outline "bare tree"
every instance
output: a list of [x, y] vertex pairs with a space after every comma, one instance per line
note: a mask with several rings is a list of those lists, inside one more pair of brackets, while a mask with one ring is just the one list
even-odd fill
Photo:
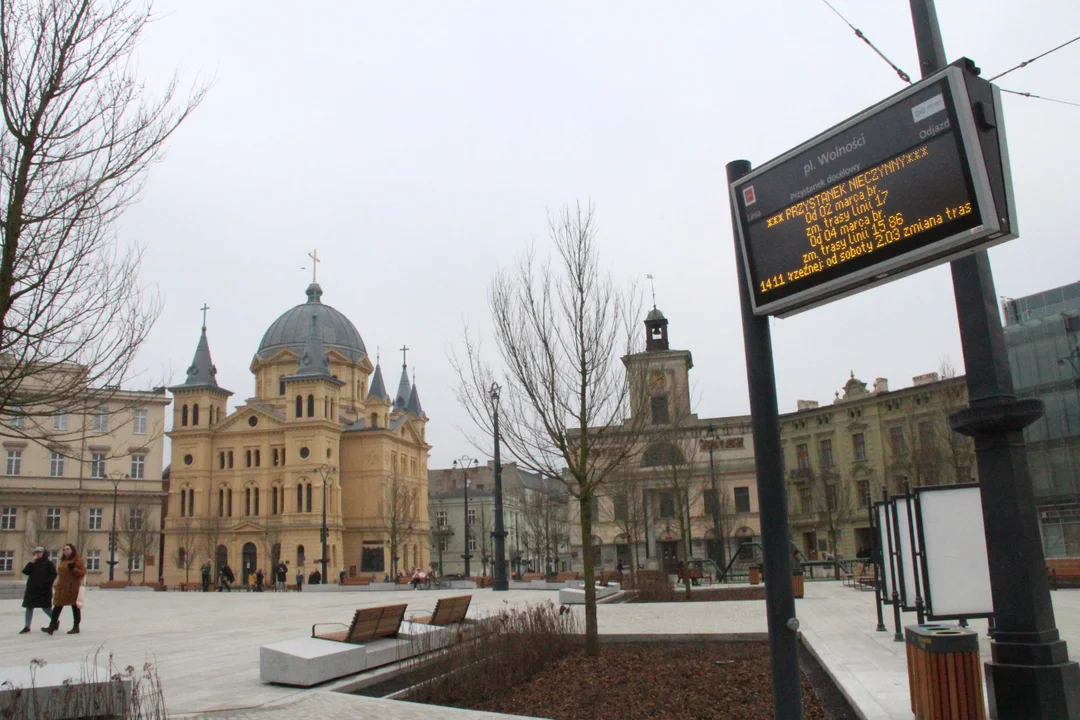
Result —
[[[697, 440], [678, 418], [673, 418], [672, 426], [655, 429], [649, 436], [650, 443], [644, 451], [642, 465], [651, 469], [653, 478], [664, 485], [673, 495], [675, 516], [679, 526], [681, 542], [681, 560], [684, 568], [689, 569], [691, 556], [692, 508], [702, 496], [703, 487], [697, 474], [694, 461]], [[683, 572], [683, 580], [686, 597], [690, 599], [692, 583], [689, 572]]]
[[549, 216], [549, 233], [556, 251], [552, 262], [540, 263], [532, 250], [525, 253], [515, 268], [498, 272], [491, 285], [489, 300], [495, 343], [503, 369], [497, 373], [483, 357], [480, 342], [467, 333], [463, 355], [452, 358], [459, 377], [458, 398], [485, 437], [492, 437], [493, 402], [489, 390], [497, 378], [502, 387], [499, 410], [502, 445], [523, 466], [546, 477], [559, 478], [581, 506], [580, 521], [585, 579], [586, 651], [593, 656], [599, 653], [593, 563], [591, 501], [633, 449], [642, 414], [630, 413], [635, 393], [619, 359], [640, 349], [636, 324], [641, 316], [640, 298], [634, 287], [620, 288], [601, 268], [592, 206], [577, 206]]
[[53, 441], [70, 442], [84, 431], [81, 427], [68, 430], [38, 421], [57, 413], [89, 413], [95, 407], [131, 405], [119, 387], [131, 377], [133, 360], [158, 316], [162, 303], [138, 281], [142, 249], [118, 246], [114, 234], [117, 219], [139, 194], [149, 166], [162, 157], [166, 140], [203, 100], [205, 87], [197, 87], [183, 99], [174, 76], [159, 98], [152, 98], [135, 72], [134, 53], [152, 16], [150, 4], [123, 0], [0, 0], [0, 107], [5, 121], [0, 128], [0, 242], [0, 413], [22, 420], [6, 424], [0, 432], [40, 441], [44, 429]]
[[522, 514], [527, 528], [526, 545], [542, 559], [545, 575], [555, 572], [554, 560], [558, 555], [560, 548], [567, 542], [567, 532], [566, 503], [565, 498], [552, 492], [528, 491], [522, 501]]
[[[281, 527], [280, 522], [268, 518], [263, 521], [262, 528], [261, 541], [263, 553], [263, 557], [269, 559], [270, 564], [270, 568], [275, 568], [280, 561], [281, 549]], [[271, 570], [272, 573], [277, 571]]]
[[158, 535], [158, 530], [151, 521], [152, 506], [141, 504], [133, 504], [128, 506], [128, 512], [120, 514], [120, 524], [117, 540], [119, 548], [127, 558], [127, 572], [129, 584], [135, 568], [134, 564], [138, 559], [140, 570], [145, 581], [145, 557], [155, 545]]
[[[59, 553], [61, 546], [67, 541], [68, 535], [67, 531], [61, 529], [61, 518], [57, 516], [49, 517], [46, 508], [29, 508], [26, 513], [23, 536], [24, 548], [27, 554], [31, 553], [36, 547], [45, 547], [46, 553], [53, 552]], [[56, 508], [62, 512], [64, 508]]]
[[176, 546], [174, 559], [176, 563], [176, 567], [185, 571], [185, 583], [190, 583], [189, 575], [191, 567], [196, 563], [198, 557], [200, 534], [198, 528], [192, 519], [183, 519], [176, 525], [173, 537]]
[[966, 384], [960, 382], [948, 383], [956, 379], [957, 373], [950, 359], [946, 356], [940, 360], [939, 372], [942, 381], [949, 384], [942, 386], [937, 396], [940, 413], [938, 422], [944, 450], [944, 466], [949, 476], [945, 480], [946, 484], [957, 483], [966, 483], [972, 481], [971, 472], [975, 464], [975, 448], [973, 439], [953, 431], [949, 423], [949, 416], [968, 405]]
[[825, 528], [827, 536], [827, 545], [834, 558], [839, 555], [839, 539], [842, 529], [859, 514], [856, 495], [852, 487], [852, 482], [845, 481], [838, 472], [830, 468], [815, 470], [808, 466], [805, 470], [807, 486], [810, 490], [813, 508], [817, 517]]
[[444, 547], [450, 537], [454, 535], [454, 530], [447, 516], [440, 516], [438, 511], [442, 510], [441, 501], [439, 507], [429, 502], [428, 506], [429, 518], [429, 526], [431, 538], [431, 543], [437, 558], [438, 575], [445, 575], [443, 560]]
[[383, 487], [383, 495], [380, 501], [380, 514], [383, 519], [383, 529], [390, 549], [392, 577], [396, 578], [399, 573], [399, 550], [413, 531], [418, 505], [415, 489], [410, 488], [405, 478], [395, 473], [390, 475], [385, 481]]
[[646, 534], [646, 484], [640, 474], [632, 470], [625, 470], [612, 477], [608, 486], [613, 498], [611, 519], [617, 526], [631, 551], [631, 579], [636, 582], [638, 565], [640, 565], [639, 544], [645, 542]]
[[222, 543], [225, 533], [226, 523], [224, 518], [211, 512], [208, 516], [203, 519], [201, 530], [201, 548], [204, 560], [210, 562], [213, 569], [213, 577], [216, 578], [218, 570], [217, 563], [217, 549]]
[[480, 504], [478, 522], [478, 526], [470, 531], [470, 536], [478, 537], [483, 576], [487, 576], [489, 562], [493, 559], [491, 553], [491, 539], [490, 534], [492, 529], [491, 520], [486, 513], [486, 509], [484, 504]]

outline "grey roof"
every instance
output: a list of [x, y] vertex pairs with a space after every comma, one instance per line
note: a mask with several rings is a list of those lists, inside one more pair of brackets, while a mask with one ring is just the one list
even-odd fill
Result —
[[411, 392], [411, 384], [408, 377], [406, 365], [403, 363], [401, 376], [396, 395], [393, 402], [393, 406], [395, 410], [401, 410], [406, 409]]
[[402, 415], [391, 419], [389, 423], [389, 430], [393, 431], [397, 429], [403, 425], [407, 419], [408, 415]]
[[418, 417], [422, 417], [423, 413], [418, 394], [417, 385], [413, 383], [406, 407], [406, 411]]
[[309, 331], [302, 355], [299, 362], [299, 368], [293, 377], [332, 377], [329, 368], [329, 363], [319, 330], [319, 321], [318, 314], [312, 313], [309, 322]]
[[271, 324], [261, 340], [257, 354], [260, 359], [267, 359], [282, 349], [289, 348], [300, 354], [306, 344], [312, 313], [318, 317], [322, 343], [325, 347], [337, 350], [356, 360], [366, 355], [366, 348], [356, 328], [346, 316], [332, 307], [321, 303], [322, 289], [317, 283], [312, 283], [306, 290], [307, 302], [296, 306], [287, 311]]
[[186, 378], [184, 383], [170, 387], [170, 391], [199, 389], [210, 388], [229, 395], [233, 394], [220, 387], [216, 380], [216, 366], [212, 363], [205, 326], [203, 326], [194, 356], [191, 364], [187, 370]]
[[381, 369], [381, 364], [376, 366], [372, 379], [371, 385], [368, 393], [368, 397], [375, 397], [391, 401], [389, 394], [386, 389]]
[[662, 320], [666, 319], [662, 312], [654, 306], [652, 310], [647, 314], [646, 321], [651, 321]]

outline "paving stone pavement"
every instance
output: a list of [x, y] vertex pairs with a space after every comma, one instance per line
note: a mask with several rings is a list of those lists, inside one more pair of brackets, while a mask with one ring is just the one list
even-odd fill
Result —
[[[49, 638], [36, 630], [46, 622], [39, 610], [32, 635], [18, 635], [23, 613], [19, 600], [0, 600], [0, 631], [9, 633], [0, 645], [0, 666], [26, 665], [36, 657], [53, 663], [79, 661], [101, 648], [106, 657], [111, 652], [117, 665], [140, 667], [146, 659], [156, 660], [172, 717], [315, 720], [375, 716], [389, 720], [441, 717], [454, 718], [506, 718], [511, 716], [455, 710], [343, 694], [332, 690], [353, 683], [356, 679], [308, 690], [262, 685], [258, 678], [258, 646], [271, 642], [308, 635], [313, 621], [346, 622], [357, 607], [409, 602], [408, 617], [430, 613], [438, 597], [460, 595], [461, 591], [251, 594], [153, 593], [96, 590], [88, 594], [81, 635], [67, 636], [70, 615], [65, 615], [61, 633]], [[856, 591], [833, 582], [806, 583], [806, 598], [796, 602], [804, 639], [865, 719], [910, 719], [904, 643], [893, 643], [892, 632], [877, 633], [872, 593]], [[763, 600], [720, 603], [638, 604], [599, 605], [598, 624], [602, 635], [758, 634], [767, 632]], [[557, 601], [557, 591], [507, 591], [475, 590], [470, 618], [493, 612], [505, 606]], [[1080, 657], [1080, 589], [1052, 592], [1059, 629], [1069, 644], [1072, 658]], [[985, 621], [974, 621], [984, 658], [990, 657]], [[914, 613], [904, 615], [903, 624], [915, 623]]]

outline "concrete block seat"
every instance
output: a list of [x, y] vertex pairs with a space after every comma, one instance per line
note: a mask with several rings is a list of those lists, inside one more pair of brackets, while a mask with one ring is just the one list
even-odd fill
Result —
[[[559, 590], [559, 603], [563, 605], [585, 604], [585, 587], [571, 587]], [[602, 602], [618, 594], [622, 590], [616, 585], [612, 584], [608, 586], [595, 586], [597, 602]]]
[[90, 717], [114, 717], [120, 714], [130, 693], [130, 681], [126, 678], [111, 678], [108, 669], [90, 663], [49, 663], [31, 670], [30, 665], [0, 668], [0, 707], [12, 713], [3, 717], [64, 719]]

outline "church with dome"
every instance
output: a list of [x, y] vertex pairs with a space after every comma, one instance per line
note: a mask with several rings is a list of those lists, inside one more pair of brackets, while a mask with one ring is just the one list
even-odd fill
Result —
[[289, 585], [299, 570], [306, 577], [321, 566], [323, 513], [326, 517], [328, 574], [333, 582], [343, 568], [349, 577], [407, 573], [430, 564], [427, 492], [428, 445], [424, 436], [427, 421], [415, 382], [410, 381], [404, 355], [400, 380], [394, 394], [388, 393], [378, 361], [374, 364], [358, 331], [346, 316], [322, 301], [323, 289], [312, 281], [305, 301], [284, 313], [267, 329], [251, 362], [255, 394], [230, 412], [226, 409], [232, 392], [218, 385], [205, 323], [184, 382], [173, 387], [173, 416], [164, 553], [161, 572], [167, 585], [200, 581], [200, 569], [208, 559], [216, 571], [227, 562], [239, 583], [253, 583], [256, 570], [262, 569], [270, 586], [274, 566], [287, 562]]

